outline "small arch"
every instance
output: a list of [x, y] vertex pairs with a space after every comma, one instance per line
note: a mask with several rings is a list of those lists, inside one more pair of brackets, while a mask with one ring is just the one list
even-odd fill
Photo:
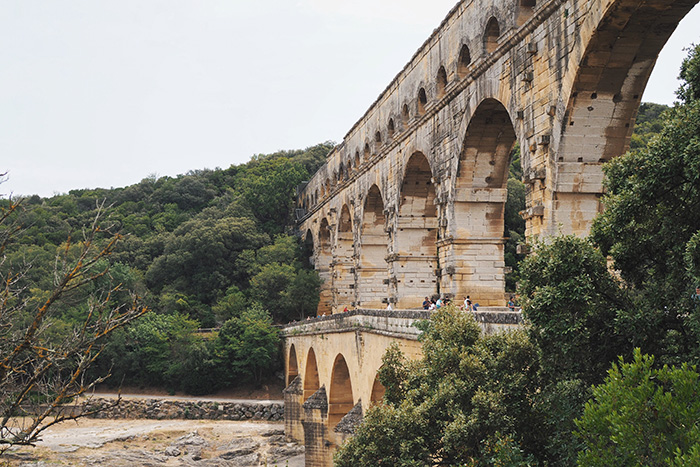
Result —
[[468, 67], [471, 63], [471, 57], [470, 52], [468, 47], [465, 43], [461, 48], [458, 60], [458, 64], [457, 73], [459, 78], [462, 79], [467, 76]]
[[519, 0], [518, 5], [518, 13], [517, 17], [516, 24], [519, 27], [526, 23], [532, 16], [534, 12], [536, 5], [536, 0]]
[[497, 46], [498, 39], [500, 35], [500, 29], [498, 21], [495, 17], [491, 17], [488, 22], [486, 28], [484, 38], [484, 48], [485, 52], [489, 54], [494, 52], [496, 50]]
[[409, 106], [405, 103], [402, 108], [402, 120], [404, 125], [408, 124], [410, 117]]
[[294, 344], [291, 344], [289, 352], [288, 364], [288, 368], [287, 387], [298, 375], [298, 368], [296, 352]]
[[337, 173], [337, 178], [338, 182], [339, 182], [343, 181], [346, 177], [345, 176], [345, 171], [344, 164], [341, 162], [339, 169]]
[[337, 354], [333, 367], [330, 386], [329, 404], [328, 413], [328, 427], [332, 430], [337, 424], [353, 407], [353, 392], [351, 380], [347, 364], [342, 354]]
[[393, 118], [390, 118], [388, 123], [387, 132], [389, 138], [393, 138], [393, 137], [395, 133], [395, 126]]
[[368, 160], [370, 156], [370, 147], [368, 143], [366, 143], [364, 149], [364, 160]]
[[380, 143], [382, 142], [382, 138], [381, 133], [380, 131], [376, 131], [375, 136], [375, 143], [381, 144]]
[[306, 259], [310, 266], [314, 267], [314, 243], [313, 234], [309, 228], [304, 236], [304, 240], [302, 244], [302, 257]]
[[355, 153], [355, 164], [356, 169], [359, 168], [361, 162], [359, 150], [356, 150]]
[[376, 375], [373, 383], [370, 401], [371, 405], [380, 403], [382, 400], [386, 391], [386, 389], [379, 380], [378, 374]]
[[304, 373], [303, 396], [304, 402], [320, 388], [320, 384], [317, 361], [313, 348], [310, 348], [308, 354]]
[[421, 87], [418, 92], [417, 109], [418, 115], [420, 115], [421, 116], [425, 114], [425, 108], [427, 104], [427, 95], [425, 89], [426, 88]]
[[436, 88], [437, 92], [437, 98], [442, 98], [445, 94], [446, 89], [447, 85], [447, 74], [444, 66], [441, 66], [438, 71], [437, 78]]

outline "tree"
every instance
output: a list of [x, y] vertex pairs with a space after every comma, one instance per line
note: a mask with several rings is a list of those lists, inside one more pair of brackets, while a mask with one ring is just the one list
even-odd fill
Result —
[[654, 356], [644, 355], [636, 348], [631, 363], [626, 363], [622, 357], [609, 371], [604, 383], [594, 388], [592, 400], [586, 403], [584, 415], [575, 422], [578, 428], [577, 434], [585, 444], [585, 448], [579, 453], [578, 462], [581, 466], [698, 465], [700, 457], [700, 376], [693, 365], [684, 364], [680, 367], [663, 366], [659, 369], [654, 368]]
[[458, 311], [451, 307], [444, 307], [422, 324], [423, 358], [415, 362], [407, 362], [394, 347], [384, 356], [380, 379], [387, 389], [384, 403], [371, 408], [353, 437], [340, 448], [335, 459], [337, 466], [372, 465], [401, 465], [405, 466], [444, 465], [476, 465], [475, 461], [493, 458], [527, 458], [530, 453], [539, 452], [543, 442], [538, 415], [531, 402], [539, 388], [535, 349], [521, 331], [484, 337], [471, 314]]
[[272, 325], [272, 320], [269, 313], [258, 304], [255, 304], [248, 309], [241, 313], [240, 317], [235, 317], [227, 321], [223, 326], [214, 345], [215, 362], [222, 379], [230, 384], [236, 381], [252, 381], [256, 386], [260, 386], [264, 375], [269, 373], [275, 366], [277, 362], [280, 338], [278, 330]]
[[0, 212], [0, 278], [2, 282], [0, 293], [0, 455], [14, 445], [32, 445], [46, 428], [56, 423], [86, 415], [62, 410], [62, 405], [85, 393], [104, 380], [105, 376], [90, 378], [85, 373], [103, 349], [106, 337], [143, 314], [145, 310], [134, 295], [127, 303], [114, 301], [121, 288], [120, 284], [109, 283], [108, 287], [96, 290], [87, 299], [80, 322], [64, 327], [61, 333], [54, 333], [55, 311], [63, 300], [107, 277], [109, 264], [105, 261], [114, 249], [121, 236], [101, 223], [103, 216], [103, 205], [98, 205], [96, 218], [74, 241], [72, 235], [56, 256], [52, 288], [38, 298], [33, 298], [31, 282], [26, 280], [31, 264], [20, 270], [8, 266], [5, 254], [14, 243], [21, 242], [24, 234], [19, 217], [22, 204], [9, 198]]
[[684, 81], [678, 93], [680, 102], [663, 114], [663, 129], [647, 146], [615, 159], [605, 165], [607, 195], [603, 198], [607, 209], [593, 222], [592, 237], [605, 255], [610, 255], [614, 260], [614, 266], [634, 291], [635, 306], [639, 311], [637, 319], [629, 325], [646, 329], [646, 340], [637, 344], [646, 352], [652, 353], [668, 362], [678, 362], [686, 359], [688, 354], [697, 353], [700, 330], [695, 310], [690, 298], [697, 284], [693, 270], [697, 251], [697, 237], [700, 233], [700, 76], [700, 45], [692, 48], [682, 67], [680, 77]]

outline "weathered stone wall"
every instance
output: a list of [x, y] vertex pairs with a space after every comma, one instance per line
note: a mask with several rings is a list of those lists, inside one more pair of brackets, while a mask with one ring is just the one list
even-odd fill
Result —
[[242, 402], [238, 403], [230, 402], [151, 399], [122, 399], [116, 407], [110, 407], [115, 399], [93, 398], [85, 409], [102, 408], [93, 418], [117, 419], [124, 418], [147, 419], [200, 419], [223, 420], [256, 420], [279, 421], [284, 420], [284, 404], [280, 402]]

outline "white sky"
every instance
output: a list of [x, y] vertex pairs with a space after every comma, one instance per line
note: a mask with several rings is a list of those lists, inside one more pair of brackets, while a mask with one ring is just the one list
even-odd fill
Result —
[[[327, 140], [339, 141], [389, 83], [457, 1], [452, 0], [0, 0], [0, 172], [9, 171], [9, 180], [0, 186], [0, 193], [53, 195], [76, 188], [113, 187], [131, 185], [152, 174], [173, 176], [194, 169], [223, 167], [248, 161], [252, 154], [302, 148]], [[684, 48], [699, 40], [700, 8], [696, 7], [680, 25], [663, 52], [642, 100], [672, 104]]]

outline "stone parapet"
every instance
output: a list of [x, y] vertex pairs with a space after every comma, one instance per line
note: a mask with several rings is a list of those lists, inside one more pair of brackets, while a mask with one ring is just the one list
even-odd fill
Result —
[[[417, 340], [422, 332], [413, 324], [418, 321], [429, 319], [432, 312], [420, 310], [386, 310], [356, 309], [346, 312], [323, 316], [291, 324], [281, 329], [285, 337], [355, 331], [360, 331], [407, 339], [413, 339]], [[479, 311], [474, 314], [475, 319], [485, 333], [490, 334], [523, 326], [522, 314], [518, 311], [511, 311], [506, 307], [481, 307]]]

